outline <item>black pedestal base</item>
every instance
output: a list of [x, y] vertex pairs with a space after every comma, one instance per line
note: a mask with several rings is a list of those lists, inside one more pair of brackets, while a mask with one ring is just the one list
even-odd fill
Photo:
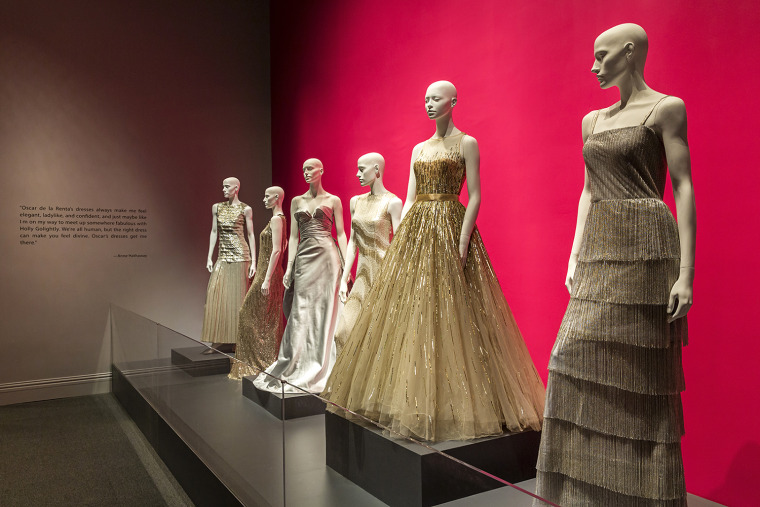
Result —
[[185, 372], [194, 377], [201, 376], [223, 374], [228, 374], [231, 369], [230, 359], [221, 353], [203, 354], [208, 348], [201, 346], [195, 347], [177, 348], [171, 350], [171, 361], [173, 365], [184, 370]]
[[254, 386], [253, 381], [256, 377], [251, 376], [242, 378], [242, 389], [243, 395], [264, 408], [270, 413], [279, 419], [284, 420], [292, 419], [324, 414], [325, 410], [325, 404], [319, 399], [313, 396], [306, 394], [295, 394], [287, 393], [283, 394], [260, 390]]
[[[431, 506], [500, 487], [502, 483], [489, 478], [432, 451], [405, 441], [386, 437], [376, 428], [363, 426], [328, 411], [325, 415], [326, 449], [326, 464], [390, 506]], [[541, 432], [529, 431], [461, 442], [445, 442], [433, 445], [436, 449], [512, 483], [535, 477], [535, 468]]]

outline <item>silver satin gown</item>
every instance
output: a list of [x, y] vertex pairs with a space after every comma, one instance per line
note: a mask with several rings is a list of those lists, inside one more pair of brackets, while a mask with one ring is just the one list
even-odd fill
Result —
[[[342, 270], [340, 254], [331, 232], [333, 221], [333, 209], [320, 205], [313, 214], [303, 208], [295, 213], [300, 238], [293, 268], [293, 280], [290, 287], [286, 292], [283, 306], [287, 321], [277, 360], [264, 371], [269, 374], [309, 392], [318, 393], [323, 390], [336, 359], [336, 349], [334, 341], [334, 332], [342, 305], [338, 300], [339, 283]], [[282, 383], [261, 373], [253, 383], [259, 389], [281, 393]], [[284, 384], [284, 392], [301, 392], [288, 384]]]

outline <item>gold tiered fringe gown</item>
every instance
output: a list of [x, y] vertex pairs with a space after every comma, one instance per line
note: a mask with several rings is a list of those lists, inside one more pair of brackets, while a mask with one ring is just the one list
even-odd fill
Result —
[[338, 355], [341, 351], [346, 340], [356, 321], [363, 305], [366, 295], [374, 281], [389, 247], [392, 233], [392, 223], [388, 208], [390, 202], [397, 197], [391, 191], [380, 195], [370, 193], [357, 196], [354, 206], [354, 212], [351, 218], [351, 237], [357, 250], [357, 268], [355, 280], [350, 295], [343, 308], [335, 334], [335, 339]]
[[[232, 364], [229, 377], [238, 380], [245, 376], [258, 375], [276, 360], [285, 325], [283, 309], [283, 297], [284, 293], [282, 261], [285, 251], [287, 229], [285, 215], [279, 214], [274, 216], [260, 234], [258, 263], [252, 283], [240, 309], [237, 342], [235, 356], [237, 360]], [[281, 255], [277, 264], [273, 269], [270, 280], [268, 296], [264, 296], [260, 291], [266, 276], [273, 248], [273, 240], [271, 228], [271, 220], [282, 220]]]
[[641, 125], [592, 133], [584, 144], [583, 153], [591, 186], [592, 200], [585, 226], [571, 298], [551, 356], [544, 426], [537, 468], [537, 494], [562, 506], [686, 506], [685, 489], [680, 441], [684, 431], [680, 393], [685, 387], [680, 355], [687, 338], [686, 318], [667, 324], [667, 304], [671, 288], [679, 276], [680, 252], [677, 224], [662, 199], [667, 171], [663, 142], [656, 132], [645, 125], [646, 120]]
[[248, 206], [241, 202], [237, 204], [229, 204], [229, 202], [222, 202], [217, 204], [218, 255], [210, 276], [207, 292], [201, 341], [217, 343], [236, 343], [238, 324], [238, 314], [248, 288], [248, 272], [251, 261], [250, 250], [245, 238], [245, 220], [244, 209]]
[[465, 177], [465, 162], [460, 147], [464, 133], [443, 139], [427, 141], [414, 165], [418, 197], [399, 227], [323, 394], [331, 401], [372, 419], [398, 433], [431, 441], [464, 440], [511, 431], [540, 428], [544, 389], [496, 278], [477, 228], [472, 232], [465, 268], [460, 263], [458, 245], [465, 209], [458, 199]]

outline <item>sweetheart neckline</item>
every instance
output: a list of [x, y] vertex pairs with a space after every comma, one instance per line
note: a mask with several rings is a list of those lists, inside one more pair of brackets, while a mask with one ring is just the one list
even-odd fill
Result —
[[329, 206], [324, 205], [320, 205], [315, 208], [315, 209], [313, 213], [306, 209], [305, 208], [297, 210], [295, 213], [303, 212], [308, 214], [313, 218], [315, 213], [318, 209], [325, 208], [331, 210], [333, 209]]

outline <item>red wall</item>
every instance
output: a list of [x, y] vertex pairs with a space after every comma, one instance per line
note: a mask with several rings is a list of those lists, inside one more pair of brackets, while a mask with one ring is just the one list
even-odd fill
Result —
[[755, 365], [760, 352], [753, 316], [758, 302], [758, 214], [756, 209], [760, 180], [756, 173], [760, 150], [757, 143], [759, 17], [754, 0], [720, 3], [705, 1], [566, 2], [544, 1], [522, 2], [440, 0], [434, 3], [349, 1], [324, 2], [272, 2], [272, 86], [273, 182], [285, 187], [288, 199], [307, 190], [300, 169], [304, 159], [317, 156], [325, 163], [325, 188], [342, 197], [348, 220], [348, 198], [363, 191], [354, 178], [356, 158], [368, 151], [380, 151], [387, 160], [386, 185], [404, 199], [412, 147], [433, 133], [434, 126], [424, 113], [424, 92], [430, 82], [444, 78], [457, 84], [460, 99], [454, 114], [457, 126], [477, 138], [481, 147], [483, 198], [478, 224], [505, 293], [515, 313], [539, 371], [543, 374], [568, 298], [563, 283], [583, 174], [580, 122], [585, 112], [616, 102], [616, 91], [600, 91], [591, 70], [594, 38], [606, 28], [627, 21], [641, 23], [651, 36], [647, 80], [654, 89], [682, 97], [687, 105], [699, 225], [694, 307], [690, 314], [691, 344], [684, 353], [688, 388], [684, 394], [687, 434], [683, 441], [688, 491], [727, 505], [755, 505], [752, 480], [760, 469], [760, 438], [751, 428], [760, 427]]

